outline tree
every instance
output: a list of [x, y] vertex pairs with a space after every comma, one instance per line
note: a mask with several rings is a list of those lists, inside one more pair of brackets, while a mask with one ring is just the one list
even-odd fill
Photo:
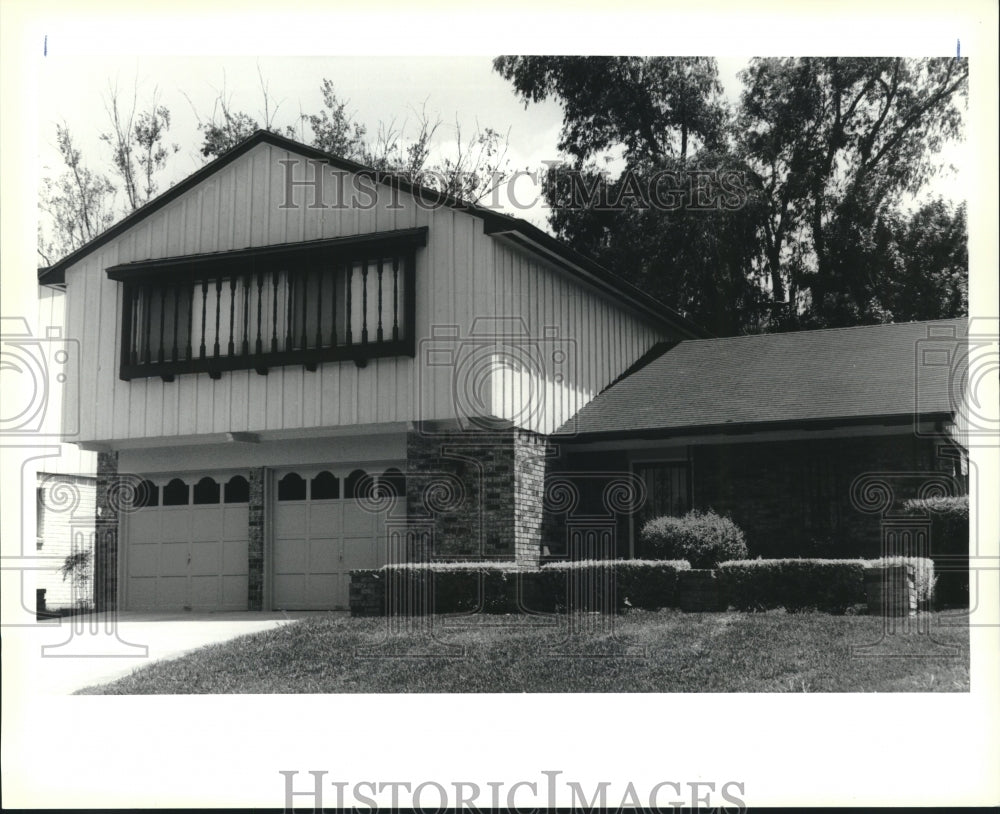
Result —
[[823, 297], [810, 317], [818, 324], [836, 326], [893, 321], [922, 320], [960, 316], [968, 311], [968, 255], [965, 204], [954, 208], [940, 199], [929, 201], [910, 216], [893, 209], [875, 211], [858, 207], [857, 197], [846, 198], [834, 213], [824, 235], [830, 256]]
[[764, 210], [763, 200], [745, 195], [740, 183], [747, 170], [737, 157], [725, 151], [702, 151], [687, 165], [679, 156], [634, 163], [615, 179], [591, 164], [576, 172], [553, 166], [544, 189], [551, 210], [550, 223], [558, 237], [717, 335], [726, 336], [757, 329], [763, 305], [757, 262], [760, 253], [759, 236]]
[[84, 162], [80, 151], [75, 147], [68, 125], [64, 122], [56, 125], [58, 149], [66, 169], [54, 180], [49, 177], [43, 178], [40, 200], [42, 210], [50, 216], [52, 236], [47, 238], [41, 220], [39, 224], [38, 251], [42, 261], [48, 264], [70, 253], [98, 235], [115, 221], [114, 204], [115, 188], [108, 177], [89, 168]]
[[585, 160], [616, 145], [624, 146], [626, 160], [677, 155], [686, 159], [691, 138], [696, 136], [704, 147], [717, 148], [722, 140], [726, 112], [715, 59], [698, 57], [652, 57], [502, 56], [494, 60], [494, 69], [513, 84], [516, 92], [527, 104], [553, 97], [561, 103], [564, 113], [559, 149], [572, 155], [579, 167]]
[[[493, 68], [514, 84], [515, 92], [528, 103], [551, 97], [560, 100], [564, 114], [559, 148], [569, 153], [570, 168], [552, 168], [543, 192], [551, 209], [550, 224], [557, 236], [719, 335], [727, 335], [757, 328], [761, 303], [758, 263], [762, 208], [759, 196], [748, 194], [741, 180], [749, 168], [726, 146], [727, 114], [715, 60], [705, 58], [571, 57], [499, 57]], [[623, 148], [626, 168], [614, 179], [594, 161], [605, 150]]]
[[137, 89], [133, 95], [131, 105], [127, 112], [119, 104], [119, 92], [117, 86], [112, 86], [105, 104], [112, 130], [102, 134], [101, 139], [111, 146], [113, 167], [121, 179], [126, 198], [127, 211], [133, 211], [153, 198], [159, 187], [153, 177], [165, 168], [168, 156], [180, 149], [175, 143], [169, 147], [163, 143], [170, 126], [170, 112], [168, 108], [158, 103], [158, 96], [155, 90], [148, 109], [136, 114], [138, 99]]
[[[793, 325], [797, 321], [795, 304], [801, 293], [814, 321], [822, 322], [824, 312], [843, 312], [843, 307], [823, 300], [853, 294], [834, 283], [835, 265], [841, 263], [828, 241], [828, 235], [845, 234], [858, 225], [845, 222], [849, 218], [869, 218], [897, 207], [903, 194], [917, 192], [935, 171], [933, 157], [945, 140], [959, 136], [968, 76], [968, 61], [955, 59], [851, 58], [754, 59], [742, 76], [744, 84], [737, 129], [740, 141], [769, 205], [764, 234], [766, 262], [772, 297], [776, 304], [791, 303], [786, 316]], [[862, 313], [867, 304], [855, 300], [850, 308]]]
[[431, 144], [442, 123], [440, 119], [431, 120], [424, 108], [414, 112], [415, 128], [409, 130], [407, 120], [398, 125], [395, 119], [380, 122], [372, 138], [363, 123], [357, 122], [348, 109], [349, 101], [339, 98], [332, 82], [324, 77], [321, 83], [322, 107], [314, 114], [301, 113], [298, 118], [300, 128], [308, 127], [310, 138], [290, 124], [280, 125], [275, 122], [278, 106], [271, 100], [266, 82], [260, 77], [265, 110], [263, 122], [244, 112], [233, 110], [224, 88], [217, 97], [210, 116], [198, 121], [203, 134], [202, 154], [207, 157], [217, 157], [242, 142], [260, 128], [308, 142], [318, 149], [383, 172], [396, 174], [462, 200], [477, 202], [489, 195], [510, 173], [507, 157], [508, 136], [490, 128], [477, 127], [467, 140], [463, 140], [461, 128], [456, 120], [454, 148], [437, 162], [431, 161]]
[[[908, 220], [899, 213], [904, 196], [919, 191], [936, 170], [935, 157], [944, 141], [960, 136], [968, 72], [966, 61], [947, 59], [756, 59], [741, 75], [745, 88], [735, 117], [723, 103], [714, 60], [699, 58], [503, 56], [494, 61], [495, 70], [510, 81], [526, 104], [553, 97], [563, 106], [560, 145], [582, 182], [615, 198], [626, 183], [644, 183], [664, 169], [699, 172], [714, 167], [741, 169], [747, 211], [741, 214], [676, 207], [640, 216], [628, 208], [618, 213], [592, 203], [581, 206], [567, 200], [558, 183], [549, 183], [545, 195], [553, 207], [550, 223], [557, 234], [649, 290], [661, 291], [670, 304], [720, 330], [769, 330], [885, 320], [920, 311], [891, 281], [899, 237]], [[593, 160], [613, 147], [622, 149], [626, 167], [619, 179], [603, 181]], [[736, 320], [726, 310], [748, 304], [764, 310]], [[960, 294], [946, 305], [936, 298], [948, 314], [963, 299]], [[935, 280], [951, 279], [943, 270]]]
[[215, 158], [234, 148], [261, 129], [294, 138], [296, 134], [294, 125], [277, 126], [275, 122], [280, 103], [275, 104], [271, 97], [269, 88], [258, 65], [258, 77], [263, 100], [262, 121], [245, 112], [234, 110], [231, 105], [231, 98], [227, 93], [224, 75], [222, 88], [217, 92], [210, 115], [203, 118], [188, 97], [188, 101], [198, 122], [198, 129], [203, 132], [202, 155], [207, 158]]

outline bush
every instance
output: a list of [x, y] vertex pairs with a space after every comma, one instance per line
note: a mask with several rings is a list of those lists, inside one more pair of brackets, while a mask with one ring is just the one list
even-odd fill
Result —
[[705, 512], [692, 511], [682, 517], [665, 516], [652, 519], [642, 528], [642, 538], [647, 551], [652, 558], [666, 560], [686, 560], [694, 569], [713, 569], [721, 562], [747, 557], [747, 549], [743, 533], [732, 520], [709, 511]]
[[958, 497], [943, 497], [907, 500], [904, 504], [904, 510], [912, 516], [931, 517], [930, 539], [930, 557], [934, 561], [938, 577], [936, 593], [938, 606], [954, 606], [969, 607], [969, 499], [966, 495]]
[[383, 614], [388, 606], [393, 614], [418, 615], [429, 613], [481, 613], [554, 612], [568, 610], [607, 611], [630, 607], [653, 609], [676, 605], [677, 572], [691, 568], [687, 562], [625, 560], [555, 562], [534, 569], [506, 562], [405, 564], [387, 565], [379, 570], [352, 571], [351, 609], [354, 615]]
[[917, 601], [925, 607], [930, 601], [934, 585], [933, 564], [929, 559], [899, 557], [873, 560], [792, 559], [746, 560], [726, 562], [719, 565], [719, 578], [726, 601], [738, 610], [761, 610], [782, 607], [791, 612], [812, 609], [843, 614], [849, 607], [866, 602], [865, 570], [905, 563], [914, 565]]

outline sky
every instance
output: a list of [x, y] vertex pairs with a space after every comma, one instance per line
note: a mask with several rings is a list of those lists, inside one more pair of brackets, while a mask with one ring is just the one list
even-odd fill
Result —
[[[537, 168], [559, 157], [557, 145], [562, 116], [558, 103], [552, 99], [526, 106], [514, 94], [512, 85], [492, 70], [491, 58], [484, 56], [344, 56], [334, 57], [224, 56], [214, 57], [60, 56], [59, 41], [51, 41], [39, 70], [39, 172], [54, 175], [62, 170], [55, 146], [56, 122], [65, 122], [92, 169], [110, 167], [110, 147], [99, 139], [108, 127], [107, 103], [113, 86], [118, 85], [122, 102], [130, 102], [135, 88], [141, 107], [156, 98], [171, 111], [169, 142], [181, 146], [159, 178], [161, 190], [203, 166], [197, 120], [209, 116], [219, 94], [223, 92], [234, 110], [244, 110], [259, 120], [264, 119], [263, 77], [272, 104], [278, 104], [275, 123], [294, 123], [300, 113], [322, 109], [321, 79], [330, 78], [340, 99], [348, 101], [347, 110], [374, 135], [380, 122], [393, 122], [411, 135], [422, 106], [431, 120], [442, 119], [435, 139], [437, 151], [453, 149], [457, 123], [466, 140], [477, 128], [490, 127], [509, 134], [508, 157], [511, 168]], [[736, 105], [742, 87], [737, 75], [747, 64], [747, 57], [718, 57], [720, 76], [728, 102]], [[955, 202], [966, 198], [962, 173], [944, 171], [925, 195], [941, 194]], [[545, 229], [547, 211], [541, 203], [526, 210], [509, 210]], [[963, 145], [950, 144], [942, 157], [943, 164], [964, 164]]]

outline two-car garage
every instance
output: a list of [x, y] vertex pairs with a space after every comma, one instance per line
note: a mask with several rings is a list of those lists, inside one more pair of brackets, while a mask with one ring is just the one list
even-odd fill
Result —
[[[249, 472], [218, 472], [145, 479], [134, 509], [123, 514], [123, 606], [128, 610], [183, 611], [231, 611], [248, 609], [251, 568], [249, 539], [250, 503]], [[266, 471], [263, 575], [265, 609], [318, 610], [347, 608], [351, 569], [378, 567], [389, 559], [388, 525], [403, 507], [405, 487], [399, 467], [355, 467], [347, 470], [330, 466]]]

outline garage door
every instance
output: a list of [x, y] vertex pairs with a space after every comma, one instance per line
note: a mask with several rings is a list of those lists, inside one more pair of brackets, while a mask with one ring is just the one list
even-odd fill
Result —
[[340, 476], [330, 469], [317, 472], [288, 471], [276, 474], [273, 535], [273, 608], [293, 610], [348, 609], [350, 570], [376, 568], [385, 563], [388, 558], [386, 524], [399, 506], [405, 489], [399, 469], [391, 468], [379, 474], [371, 474], [360, 468]]
[[126, 514], [125, 534], [127, 538], [125, 607], [130, 610], [246, 610], [248, 579], [248, 511], [249, 485], [245, 477], [237, 475], [231, 477], [205, 476], [192, 485], [176, 478], [161, 485], [146, 480], [141, 508]]

